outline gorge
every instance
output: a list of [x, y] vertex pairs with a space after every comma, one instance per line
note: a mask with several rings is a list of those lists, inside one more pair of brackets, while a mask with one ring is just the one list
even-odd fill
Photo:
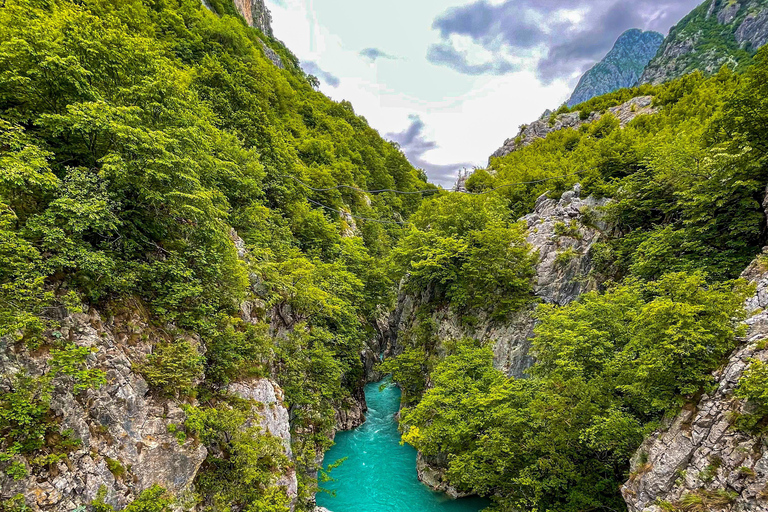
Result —
[[368, 410], [365, 423], [352, 431], [337, 433], [334, 446], [325, 454], [326, 466], [341, 461], [340, 465], [330, 471], [332, 481], [321, 484], [325, 492], [318, 493], [317, 504], [335, 512], [353, 512], [363, 510], [374, 512], [405, 512], [417, 510], [427, 512], [479, 512], [491, 503], [485, 500], [474, 498], [455, 500], [442, 493], [430, 490], [418, 480], [416, 470], [416, 452], [411, 446], [400, 444], [400, 435], [395, 417], [399, 409], [400, 395], [398, 388], [387, 381], [367, 384], [365, 393]]
[[[672, 31], [636, 86], [603, 93], [606, 80], [584, 89], [583, 102], [548, 112], [520, 130], [453, 192], [430, 184], [426, 172], [413, 167], [399, 145], [386, 140], [347, 101], [331, 101], [273, 32], [265, 2], [250, 0], [7, 0], [0, 8], [0, 512], [301, 512], [506, 511], [737, 512], [768, 509], [768, 354], [766, 350], [768, 291], [768, 61], [765, 1], [708, 0]], [[638, 45], [647, 58], [658, 36]], [[638, 74], [634, 67], [620, 77], [622, 86]]]

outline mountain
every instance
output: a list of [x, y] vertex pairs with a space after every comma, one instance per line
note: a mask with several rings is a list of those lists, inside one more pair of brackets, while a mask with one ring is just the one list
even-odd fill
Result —
[[638, 82], [657, 84], [679, 77], [696, 70], [711, 74], [724, 65], [738, 70], [759, 48], [768, 42], [768, 0], [707, 0], [672, 28], [657, 54], [648, 65]]
[[646, 66], [656, 54], [664, 39], [663, 35], [652, 31], [644, 32], [638, 29], [632, 29], [625, 32], [619, 37], [611, 51], [598, 63], [583, 75], [569, 100], [566, 104], [571, 107], [595, 97], [623, 88], [632, 86], [637, 82]]
[[[361, 424], [365, 407], [362, 389], [378, 356], [368, 345], [375, 331], [378, 305], [388, 303], [391, 284], [381, 262], [404, 230], [402, 224], [419, 207], [427, 176], [413, 168], [396, 145], [381, 138], [347, 102], [335, 102], [318, 92], [291, 52], [271, 35], [268, 12], [260, 0], [169, 0], [6, 0], [0, 8], [0, 511], [165, 511], [173, 510], [306, 512], [313, 509], [320, 455], [330, 446], [336, 430]], [[402, 197], [351, 192], [351, 188], [410, 190]]]

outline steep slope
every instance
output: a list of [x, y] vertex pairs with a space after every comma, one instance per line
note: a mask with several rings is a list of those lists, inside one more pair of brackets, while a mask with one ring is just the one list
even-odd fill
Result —
[[[478, 195], [455, 194], [425, 200], [393, 254], [403, 292], [389, 328], [397, 335], [384, 367], [403, 388], [402, 439], [420, 450], [419, 469], [425, 482], [454, 495], [477, 493], [492, 498], [500, 510], [626, 510], [627, 503], [619, 491], [629, 474], [631, 457], [666, 415], [675, 415], [680, 404], [713, 392], [712, 372], [722, 367], [741, 342], [740, 320], [746, 317], [744, 302], [752, 292], [737, 278], [765, 244], [766, 214], [762, 206], [768, 179], [768, 141], [764, 127], [768, 119], [768, 53], [762, 49], [754, 65], [741, 74], [723, 70], [710, 77], [695, 73], [665, 84], [620, 91], [586, 102], [583, 122], [594, 112], [602, 114], [574, 129], [556, 129], [491, 162], [491, 168], [476, 170], [466, 181], [466, 189]], [[653, 97], [653, 115], [640, 116], [627, 123], [605, 112], [634, 98], [640, 90]], [[703, 510], [730, 495], [707, 487], [707, 494], [661, 505], [664, 511]], [[658, 474], [666, 477], [677, 469], [663, 447], [654, 452]], [[719, 457], [732, 469], [730, 443]], [[762, 475], [762, 468], [750, 465], [741, 473]], [[651, 496], [655, 479], [641, 494]], [[750, 492], [763, 481], [746, 484]]]
[[741, 69], [754, 53], [768, 41], [768, 0], [707, 0], [672, 28], [657, 54], [649, 64], [640, 78], [639, 83], [649, 83], [658, 84], [697, 70], [709, 75], [715, 72], [722, 66], [727, 65], [733, 69]]
[[[566, 129], [578, 130], [582, 126], [595, 122], [603, 117], [604, 112], [587, 110], [585, 105], [585, 109], [560, 114], [547, 112], [539, 119], [529, 124], [521, 126], [517, 136], [505, 140], [504, 144], [489, 157], [489, 165], [494, 158], [501, 158], [519, 149], [529, 146], [538, 140], [545, 138], [551, 133]], [[650, 96], [637, 96], [619, 105], [607, 108], [607, 112], [620, 120], [621, 126], [625, 126], [638, 116], [656, 113], [652, 104], [654, 99]]]
[[754, 405], [736, 396], [735, 392], [753, 361], [768, 362], [765, 340], [768, 335], [768, 273], [765, 264], [765, 256], [760, 256], [741, 276], [757, 286], [755, 295], [747, 300], [746, 306], [751, 314], [746, 322], [748, 329], [744, 345], [735, 351], [726, 365], [714, 374], [716, 386], [697, 401], [686, 405], [681, 413], [669, 421], [668, 425], [648, 438], [639, 449], [632, 461], [630, 480], [621, 488], [630, 512], [663, 512], [669, 510], [686, 510], [684, 506], [699, 504], [703, 510], [713, 511], [731, 510], [764, 512], [768, 509], [765, 493], [768, 485], [768, 455], [765, 451], [764, 439], [760, 433], [738, 428], [738, 418], [747, 418], [755, 412]]
[[656, 54], [664, 39], [663, 35], [650, 31], [644, 32], [638, 29], [631, 29], [621, 35], [610, 52], [598, 63], [583, 75], [567, 103], [569, 107], [585, 102], [595, 97], [623, 88], [631, 87], [635, 85], [649, 62]]
[[[315, 90], [290, 51], [270, 35], [262, 2], [201, 1], [7, 0], [0, 12], [0, 509], [67, 511], [93, 506], [101, 512], [123, 508], [298, 511], [313, 510], [319, 460], [337, 429], [360, 424], [365, 406], [361, 393], [371, 362], [364, 357], [381, 306], [392, 298], [392, 283], [379, 264], [402, 233], [402, 223], [419, 207], [421, 196], [369, 195], [335, 187], [412, 190], [428, 188], [424, 174], [414, 169], [396, 146], [382, 139], [347, 102], [336, 103]], [[328, 189], [317, 193], [308, 184]]]

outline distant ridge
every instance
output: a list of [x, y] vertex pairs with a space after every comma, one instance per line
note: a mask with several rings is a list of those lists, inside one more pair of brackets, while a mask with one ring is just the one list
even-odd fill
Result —
[[646, 66], [656, 54], [664, 39], [662, 34], [651, 31], [644, 32], [639, 29], [632, 29], [623, 33], [617, 40], [613, 48], [602, 61], [598, 63], [583, 75], [567, 104], [570, 107], [607, 93], [636, 84]]
[[656, 55], [642, 74], [639, 83], [659, 84], [698, 70], [706, 74], [716, 73], [724, 64], [733, 69], [740, 69], [760, 47], [768, 43], [768, 0], [707, 0], [679, 22], [670, 32]]

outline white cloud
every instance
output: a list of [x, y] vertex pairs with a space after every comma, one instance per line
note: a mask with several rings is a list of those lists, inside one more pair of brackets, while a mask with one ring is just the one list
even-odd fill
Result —
[[[507, 138], [516, 135], [518, 126], [536, 119], [545, 109], [558, 107], [569, 95], [572, 84], [557, 79], [545, 87], [536, 76], [536, 62], [542, 58], [544, 50], [535, 46], [524, 52], [500, 54], [503, 59], [520, 66], [520, 71], [500, 76], [482, 75], [470, 76], [427, 61], [427, 52], [430, 46], [441, 41], [440, 34], [431, 28], [434, 20], [449, 8], [468, 4], [467, 0], [393, 0], [386, 2], [363, 2], [359, 0], [278, 0], [267, 0], [274, 17], [274, 33], [303, 61], [316, 62], [319, 67], [340, 79], [337, 88], [322, 83], [321, 90], [335, 100], [349, 99], [358, 114], [364, 115], [381, 134], [405, 132], [417, 115], [424, 125], [421, 137], [432, 143], [419, 157], [441, 171], [433, 177], [444, 185], [450, 184], [444, 170], [457, 162], [485, 166], [488, 158]], [[487, 44], [484, 48], [464, 36], [453, 36], [472, 63], [488, 62], [493, 55]], [[584, 14], [583, 9], [560, 10], [558, 17], [576, 23]], [[372, 47], [398, 59], [369, 59], [361, 51]], [[492, 0], [490, 4], [500, 5], [509, 0]]]

